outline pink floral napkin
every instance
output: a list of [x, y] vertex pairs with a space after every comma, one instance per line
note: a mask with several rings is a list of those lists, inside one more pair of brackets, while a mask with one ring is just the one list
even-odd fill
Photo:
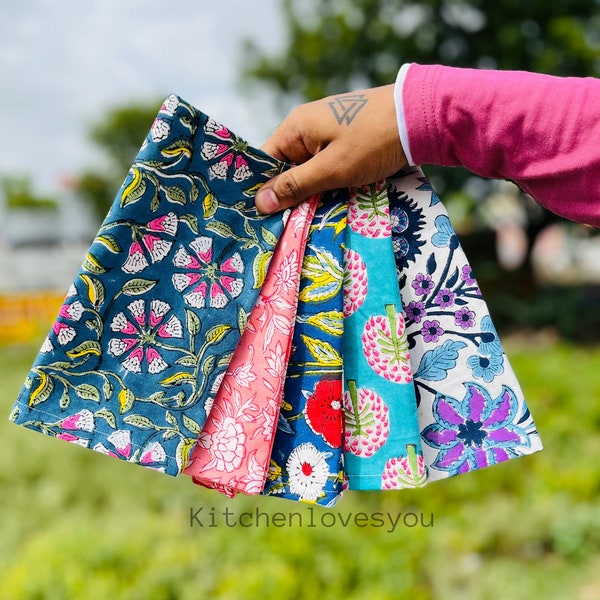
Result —
[[308, 232], [318, 201], [317, 197], [300, 205], [292, 212], [277, 246], [258, 299], [220, 386], [184, 473], [191, 476], [195, 483], [218, 490], [230, 496], [240, 492], [258, 495], [264, 487], [280, 409], [296, 314], [301, 267]]

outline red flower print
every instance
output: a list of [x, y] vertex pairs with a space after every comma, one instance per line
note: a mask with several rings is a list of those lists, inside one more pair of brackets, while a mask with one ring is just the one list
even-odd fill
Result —
[[341, 446], [342, 440], [342, 384], [341, 380], [330, 380], [326, 379], [318, 382], [313, 393], [308, 397], [306, 405], [306, 421], [315, 434], [321, 435], [326, 442], [332, 447], [337, 448]]

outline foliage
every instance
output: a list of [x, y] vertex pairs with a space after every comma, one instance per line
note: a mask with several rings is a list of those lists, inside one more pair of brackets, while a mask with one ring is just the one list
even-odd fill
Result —
[[[249, 80], [269, 87], [278, 95], [293, 101], [312, 100], [353, 89], [389, 84], [395, 80], [399, 68], [404, 62], [439, 63], [451, 66], [530, 70], [549, 74], [586, 76], [600, 74], [600, 17], [597, 0], [559, 0], [555, 2], [507, 0], [492, 2], [473, 0], [313, 0], [301, 2], [283, 0], [283, 8], [286, 45], [279, 54], [267, 55], [255, 44], [247, 42], [245, 76]], [[481, 183], [467, 185], [469, 176], [464, 169], [428, 168], [427, 173], [446, 200], [469, 198], [474, 210], [473, 200], [482, 198], [489, 193], [489, 187]]]
[[56, 210], [58, 207], [57, 200], [51, 197], [41, 196], [33, 190], [31, 180], [26, 176], [5, 176], [0, 183], [1, 190], [4, 195], [7, 208], [12, 209]]
[[[338, 515], [334, 526], [330, 516], [309, 527], [310, 507], [275, 498], [224, 498], [216, 492], [195, 487], [187, 477], [171, 478], [0, 421], [0, 493], [3, 509], [0, 513], [0, 599], [98, 599], [157, 600], [196, 598], [199, 594], [218, 599], [303, 597], [462, 600], [599, 598], [600, 520], [598, 506], [600, 467], [594, 458], [600, 451], [600, 388], [600, 349], [549, 344], [545, 338], [529, 336], [528, 342], [516, 340], [505, 343], [547, 448], [542, 453], [410, 491], [347, 493], [334, 509], [313, 508], [315, 517]], [[0, 403], [6, 416], [37, 349], [15, 347], [0, 351], [0, 377], [4, 383]], [[396, 529], [343, 525], [340, 520], [357, 513], [424, 514], [426, 524], [433, 513], [433, 527], [399, 525]], [[226, 508], [236, 515], [259, 510], [265, 515], [256, 527], [227, 526], [221, 514]], [[302, 513], [304, 525], [267, 526], [267, 518], [277, 513]], [[190, 508], [203, 508], [204, 527], [190, 527]], [[211, 510], [217, 515], [216, 527], [208, 527]]]
[[103, 170], [87, 170], [78, 177], [77, 190], [81, 198], [90, 203], [99, 217], [104, 218], [111, 204], [147, 134], [160, 106], [160, 100], [146, 103], [136, 103], [117, 106], [109, 110], [90, 130], [89, 136], [91, 141], [102, 151], [107, 160], [107, 168]]
[[309, 101], [359, 85], [381, 85], [393, 82], [402, 62], [441, 63], [454, 66], [529, 70], [560, 75], [596, 75], [599, 71], [600, 48], [598, 2], [594, 0], [560, 0], [556, 2], [505, 0], [490, 3], [483, 0], [424, 0], [420, 2], [381, 0], [312, 0], [301, 3], [283, 0], [287, 46], [280, 55], [267, 56], [251, 43], [246, 71], [248, 76], [266, 83], [281, 92], [298, 94]]

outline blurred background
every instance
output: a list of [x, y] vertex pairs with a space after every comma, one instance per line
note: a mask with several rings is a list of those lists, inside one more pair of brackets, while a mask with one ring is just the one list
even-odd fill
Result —
[[[266, 527], [190, 527], [190, 509], [221, 510], [308, 511], [283, 500], [243, 498], [229, 500], [191, 485], [187, 478], [173, 479], [50, 439], [0, 420], [0, 599], [141, 598], [145, 599], [290, 597], [459, 599], [536, 598], [600, 599], [600, 350], [596, 342], [600, 327], [600, 239], [594, 230], [566, 222], [545, 211], [509, 183], [482, 180], [459, 168], [425, 170], [448, 208], [547, 447], [543, 453], [415, 491], [347, 494], [333, 511], [344, 518], [359, 511], [434, 515], [434, 527], [361, 528], [350, 525]], [[410, 61], [485, 68], [524, 69], [559, 75], [598, 76], [600, 72], [600, 3], [596, 0], [529, 1], [437, 0], [418, 2], [383, 0], [262, 0], [259, 4], [225, 0], [216, 3], [97, 0], [29, 1], [4, 5], [0, 22], [0, 114], [0, 403], [6, 416], [74, 275], [164, 97], [173, 91], [254, 144], [259, 146], [294, 104], [326, 95], [394, 81], [399, 65]]]

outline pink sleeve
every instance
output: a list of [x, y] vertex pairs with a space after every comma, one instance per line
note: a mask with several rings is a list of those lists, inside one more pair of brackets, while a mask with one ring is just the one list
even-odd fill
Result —
[[450, 166], [462, 165], [481, 176], [513, 180], [541, 204], [562, 217], [600, 227], [600, 80], [589, 78], [562, 78], [516, 71], [491, 71], [412, 64], [405, 75], [402, 92], [403, 111], [410, 152], [414, 163]]

